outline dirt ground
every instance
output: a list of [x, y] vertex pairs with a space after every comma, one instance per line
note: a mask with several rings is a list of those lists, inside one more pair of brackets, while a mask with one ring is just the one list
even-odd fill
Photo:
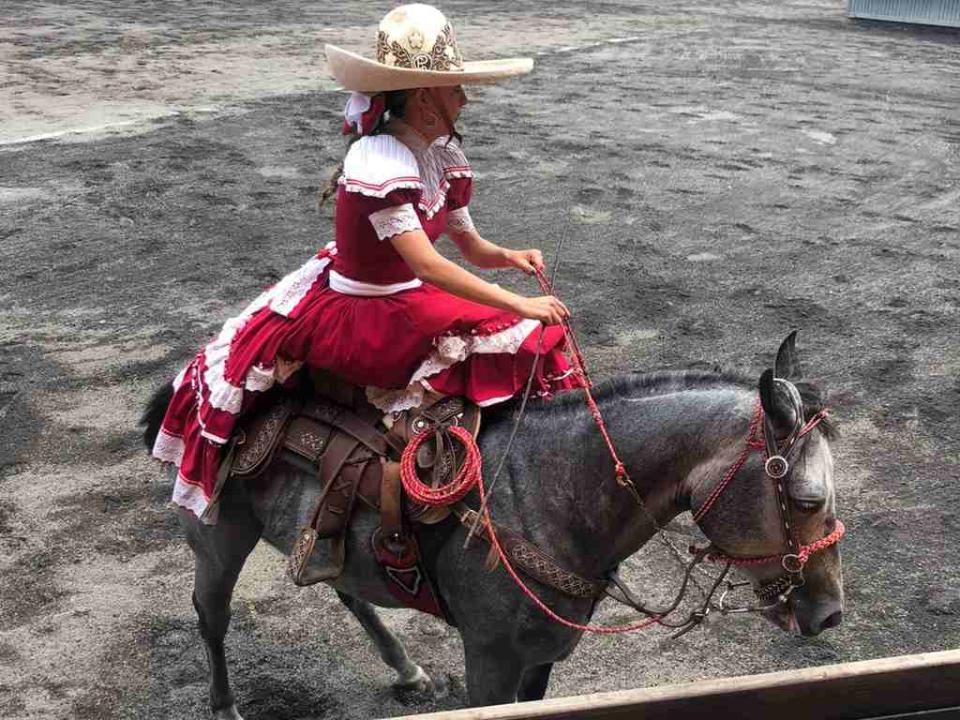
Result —
[[[784, 334], [797, 327], [808, 373], [827, 382], [843, 435], [835, 445], [847, 599], [844, 625], [813, 640], [790, 636], [750, 616], [728, 619], [672, 642], [660, 633], [587, 639], [554, 674], [550, 697], [958, 647], [960, 643], [960, 422], [960, 33], [851, 22], [838, 1], [738, 2], [532, 2], [494, 5], [468, 0], [446, 3], [467, 57], [536, 54], [536, 72], [526, 79], [471, 92], [462, 127], [479, 178], [471, 213], [485, 236], [511, 246], [540, 246], [551, 256], [557, 237], [565, 240], [559, 283], [596, 373], [720, 363], [761, 374]], [[330, 212], [318, 212], [315, 195], [344, 151], [338, 127], [344, 96], [326, 79], [321, 47], [326, 40], [364, 50], [387, 3], [40, 1], [0, 2], [0, 693], [0, 718], [194, 718], [206, 715], [206, 671], [190, 600], [192, 561], [167, 502], [171, 487], [140, 446], [136, 424], [144, 400], [232, 312], [331, 238]], [[441, 699], [401, 697], [389, 689], [392, 676], [331, 592], [323, 588], [297, 591], [282, 573], [282, 557], [261, 546], [241, 576], [227, 648], [241, 709], [248, 719], [369, 718], [456, 707], [465, 701], [457, 634], [432, 619], [402, 610], [384, 612], [418, 661], [448, 686]], [[641, 583], [675, 571], [660, 551], [631, 560], [631, 575]], [[527, 280], [501, 273], [496, 280], [533, 293]], [[615, 622], [625, 614], [605, 605], [600, 619]]]

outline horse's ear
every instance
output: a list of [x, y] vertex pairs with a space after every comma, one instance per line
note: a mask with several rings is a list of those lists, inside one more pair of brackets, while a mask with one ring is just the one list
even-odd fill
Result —
[[786, 394], [778, 388], [774, 380], [775, 375], [773, 369], [767, 369], [761, 375], [758, 386], [761, 404], [764, 411], [771, 420], [775, 428], [785, 433], [789, 432], [794, 426], [797, 420], [795, 410]]
[[774, 371], [771, 369], [767, 369], [761, 375], [758, 386], [760, 399], [764, 412], [768, 414], [772, 414], [775, 407], [774, 391]]
[[776, 377], [788, 380], [797, 380], [802, 378], [803, 374], [795, 344], [797, 332], [795, 329], [784, 339], [779, 348], [774, 366]]

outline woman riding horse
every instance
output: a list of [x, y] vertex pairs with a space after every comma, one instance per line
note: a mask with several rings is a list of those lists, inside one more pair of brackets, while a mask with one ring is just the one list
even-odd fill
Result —
[[454, 125], [466, 100], [463, 84], [486, 83], [529, 72], [533, 63], [528, 58], [464, 63], [449, 22], [437, 9], [426, 5], [406, 5], [389, 12], [379, 24], [375, 61], [328, 45], [325, 50], [333, 77], [352, 94], [345, 109], [345, 130], [354, 135], [336, 183], [335, 239], [314, 257], [255, 299], [240, 315], [231, 319], [174, 380], [174, 392], [152, 454], [179, 467], [173, 498], [176, 503], [202, 516], [214, 491], [222, 447], [229, 440], [238, 416], [249, 410], [257, 394], [286, 381], [302, 364], [327, 370], [365, 389], [370, 403], [387, 413], [418, 406], [425, 392], [463, 396], [483, 407], [505, 401], [522, 391], [540, 348], [535, 391], [543, 397], [578, 385], [563, 355], [563, 332], [557, 325], [569, 312], [555, 296], [524, 297], [487, 282], [441, 256], [432, 245], [444, 232], [456, 243], [464, 259], [479, 268], [517, 268], [529, 273], [544, 265], [539, 249], [508, 250], [480, 237], [468, 213], [473, 173], [462, 151]]

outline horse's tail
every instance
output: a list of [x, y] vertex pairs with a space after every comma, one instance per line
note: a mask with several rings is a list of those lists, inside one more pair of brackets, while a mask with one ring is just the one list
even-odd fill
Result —
[[148, 403], [140, 420], [139, 424], [145, 426], [143, 436], [148, 451], [152, 450], [160, 429], [167, 408], [174, 392], [171, 382], [166, 382], [155, 391]]

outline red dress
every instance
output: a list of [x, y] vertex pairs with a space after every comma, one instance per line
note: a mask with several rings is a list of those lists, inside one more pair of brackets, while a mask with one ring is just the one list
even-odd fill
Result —
[[[214, 489], [221, 447], [230, 437], [237, 417], [252, 404], [255, 394], [273, 386], [278, 361], [299, 361], [325, 369], [366, 388], [369, 401], [386, 413], [417, 406], [426, 388], [447, 395], [463, 395], [483, 407], [512, 398], [524, 388], [536, 351], [540, 323], [460, 298], [418, 280], [388, 239], [401, 232], [421, 228], [433, 243], [443, 233], [472, 228], [468, 210], [473, 174], [459, 147], [442, 139], [426, 146], [410, 127], [394, 120], [388, 134], [364, 137], [350, 146], [336, 199], [335, 241], [253, 301], [241, 314], [231, 319], [174, 380], [174, 392], [152, 454], [179, 467], [173, 501], [201, 516]], [[535, 392], [543, 397], [578, 385], [562, 352], [563, 334], [557, 326], [544, 330], [539, 364], [535, 378]]]

